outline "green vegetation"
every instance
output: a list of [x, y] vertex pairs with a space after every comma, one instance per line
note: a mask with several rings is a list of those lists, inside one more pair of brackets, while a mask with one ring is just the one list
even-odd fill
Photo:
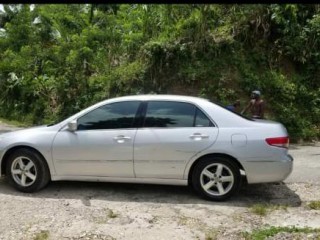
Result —
[[13, 125], [19, 127], [27, 127], [32, 125], [32, 123], [28, 122], [30, 123], [24, 122], [20, 122], [16, 120], [10, 120], [2, 118], [0, 118], [0, 123], [4, 123], [9, 125]]
[[218, 238], [218, 230], [214, 229], [210, 229], [206, 231], [205, 234], [205, 240], [217, 240]]
[[106, 210], [105, 208], [103, 212], [102, 210], [102, 214], [98, 216], [94, 216], [93, 219], [93, 221], [99, 224], [105, 224], [111, 219], [112, 219], [116, 218], [120, 216], [119, 214], [114, 212], [112, 209], [106, 208]]
[[49, 239], [49, 231], [45, 230], [47, 231], [42, 230], [41, 232], [37, 233], [35, 237], [32, 239], [37, 240], [45, 240]]
[[320, 210], [320, 201], [311, 201], [311, 202], [307, 204], [309, 208], [313, 209], [314, 210]]
[[149, 220], [147, 221], [151, 224], [154, 224], [158, 222], [160, 218], [158, 217], [160, 216], [154, 216]]
[[182, 215], [179, 215], [177, 218], [177, 222], [179, 225], [183, 225], [187, 226], [191, 229], [196, 229], [204, 233], [205, 237], [205, 240], [214, 240], [218, 239], [219, 230], [215, 228], [210, 227], [204, 222], [197, 218], [190, 217]]
[[36, 124], [49, 123], [66, 117], [100, 100], [121, 95], [144, 93], [168, 93], [201, 96], [227, 105], [237, 99], [241, 100], [242, 108], [247, 103], [251, 90], [256, 88], [260, 89], [267, 104], [267, 118], [282, 122], [287, 128], [292, 140], [304, 139], [308, 140], [320, 138], [320, 73], [320, 4], [314, 4], [209, 4], [168, 5], [162, 4], [33, 4], [4, 5], [4, 11], [0, 11], [0, 107], [1, 117]]
[[257, 205], [252, 206], [250, 210], [251, 210], [252, 213], [262, 216], [265, 216], [267, 213], [267, 207], [265, 205], [259, 204], [255, 204]]
[[287, 206], [283, 205], [279, 205], [265, 204], [256, 204], [252, 206], [251, 205], [250, 210], [251, 212], [258, 215], [263, 216], [267, 215], [267, 213], [276, 210], [287, 210]]
[[108, 215], [107, 213], [109, 219], [110, 218], [115, 218], [119, 216], [119, 214], [114, 213], [113, 210], [109, 209], [108, 210]]
[[263, 240], [269, 238], [267, 237], [272, 237], [278, 234], [279, 233], [284, 233], [282, 232], [294, 234], [296, 233], [311, 234], [316, 234], [319, 238], [320, 230], [319, 228], [315, 229], [306, 227], [305, 228], [291, 227], [275, 227], [273, 226], [268, 228], [263, 229], [259, 229], [255, 230], [251, 233], [245, 232], [242, 234], [245, 239], [248, 240]]

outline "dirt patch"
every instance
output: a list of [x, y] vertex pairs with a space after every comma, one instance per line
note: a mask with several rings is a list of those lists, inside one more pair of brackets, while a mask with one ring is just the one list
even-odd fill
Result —
[[[3, 179], [0, 183], [0, 208], [1, 218], [6, 220], [0, 222], [1, 239], [34, 239], [40, 232], [46, 232], [49, 239], [141, 239], [147, 237], [154, 239], [240, 239], [243, 233], [270, 226], [289, 226], [319, 228], [320, 224], [320, 211], [311, 209], [307, 206], [308, 202], [320, 199], [320, 185], [307, 183], [267, 184], [250, 185], [242, 189], [240, 194], [227, 202], [210, 202], [200, 199], [187, 187], [147, 185], [98, 183], [70, 182], [58, 182], [52, 183], [41, 192], [33, 194], [26, 194], [15, 192]], [[250, 210], [253, 205], [262, 203], [286, 207], [269, 212], [264, 217], [254, 213]]]

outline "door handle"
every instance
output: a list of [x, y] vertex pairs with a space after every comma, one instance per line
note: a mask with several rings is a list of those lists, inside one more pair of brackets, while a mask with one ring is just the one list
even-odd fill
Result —
[[125, 141], [126, 140], [130, 140], [131, 138], [132, 137], [120, 135], [113, 138], [113, 139], [118, 142], [121, 143]]
[[196, 140], [206, 139], [209, 138], [209, 135], [199, 133], [195, 133], [191, 135], [190, 134], [190, 138]]

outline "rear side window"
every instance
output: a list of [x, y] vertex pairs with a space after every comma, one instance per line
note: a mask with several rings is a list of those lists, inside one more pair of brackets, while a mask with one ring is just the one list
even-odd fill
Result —
[[210, 120], [201, 110], [197, 108], [196, 113], [195, 123], [195, 127], [210, 127], [214, 126]]
[[161, 127], [165, 128], [172, 127], [205, 127], [212, 126], [210, 121], [197, 107], [192, 104], [180, 102], [164, 101], [150, 101], [147, 106], [145, 119], [144, 123], [144, 127]]

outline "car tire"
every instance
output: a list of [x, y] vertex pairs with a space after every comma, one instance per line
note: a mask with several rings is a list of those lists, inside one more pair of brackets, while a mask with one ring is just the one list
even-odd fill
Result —
[[209, 157], [201, 160], [195, 167], [192, 174], [192, 185], [196, 192], [202, 197], [208, 200], [219, 201], [223, 201], [238, 193], [241, 185], [241, 177], [240, 170], [236, 164], [231, 160], [227, 158], [221, 157]]
[[20, 191], [29, 193], [38, 191], [47, 185], [50, 180], [50, 173], [47, 165], [44, 158], [38, 153], [29, 149], [22, 148], [17, 150], [10, 155], [7, 160], [6, 169], [6, 175], [9, 183], [15, 188]]

